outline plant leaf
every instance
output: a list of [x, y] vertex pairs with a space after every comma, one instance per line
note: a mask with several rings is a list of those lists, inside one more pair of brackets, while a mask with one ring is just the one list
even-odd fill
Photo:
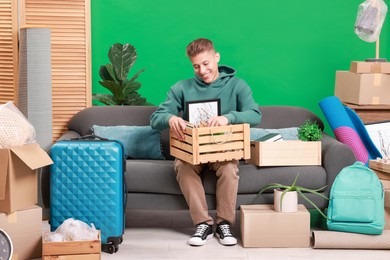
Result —
[[121, 86], [116, 82], [115, 81], [111, 81], [105, 80], [107, 81], [99, 81], [99, 83], [110, 91], [114, 97], [120, 97], [122, 94]]
[[95, 94], [91, 97], [93, 97], [93, 99], [98, 101], [106, 105], [114, 105], [116, 104], [114, 100], [113, 101], [113, 96], [109, 94]]
[[134, 75], [133, 76], [130, 80], [131, 82], [137, 79], [139, 75], [140, 74], [145, 71], [143, 70], [145, 69], [142, 69], [139, 71]]
[[302, 191], [298, 189], [299, 190], [297, 190], [300, 195], [309, 203], [322, 215], [325, 219], [328, 219], [328, 217], [322, 212], [323, 211], [319, 209], [317, 205], [314, 205], [316, 204], [312, 202], [308, 197], [304, 195]]
[[108, 71], [106, 66], [108, 65], [103, 65], [101, 66], [100, 67], [99, 74], [102, 80], [107, 80], [114, 81], [114, 79], [113, 79]]
[[136, 50], [134, 46], [128, 43], [123, 45], [119, 43], [117, 43], [112, 45], [109, 51], [108, 56], [114, 68], [115, 74], [118, 80], [121, 81], [126, 78], [127, 78], [129, 72], [131, 68], [134, 64], [137, 57], [137, 55]]
[[298, 187], [297, 191], [298, 190], [310, 193], [315, 194], [327, 200], [329, 200], [329, 198], [322, 194], [317, 191], [321, 191], [324, 190], [326, 186], [323, 187], [319, 189], [315, 190], [310, 189], [298, 186]]
[[258, 193], [258, 195], [259, 195], [265, 191], [271, 189], [279, 188], [284, 189], [290, 188], [288, 187], [290, 186], [280, 184], [278, 183], [272, 183], [270, 184], [269, 184], [263, 187]]

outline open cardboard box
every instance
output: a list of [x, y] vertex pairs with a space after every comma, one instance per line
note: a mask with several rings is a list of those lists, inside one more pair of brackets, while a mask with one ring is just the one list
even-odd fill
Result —
[[32, 143], [17, 147], [6, 149], [0, 149], [0, 212], [11, 213], [18, 210], [29, 207], [36, 204], [38, 199], [38, 194], [37, 169], [53, 163], [48, 154], [36, 143]]

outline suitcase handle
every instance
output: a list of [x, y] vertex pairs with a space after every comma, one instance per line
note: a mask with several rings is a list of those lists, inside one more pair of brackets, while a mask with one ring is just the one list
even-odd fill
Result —
[[110, 139], [104, 138], [94, 134], [89, 134], [91, 135], [86, 135], [70, 139], [73, 140], [94, 140], [96, 139], [100, 140], [107, 141]]

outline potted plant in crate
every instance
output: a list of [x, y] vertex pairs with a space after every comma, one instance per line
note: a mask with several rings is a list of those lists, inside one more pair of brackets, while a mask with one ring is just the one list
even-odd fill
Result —
[[305, 199], [308, 202], [325, 218], [327, 219], [327, 216], [319, 209], [317, 205], [308, 198], [304, 193], [305, 192], [311, 193], [319, 196], [328, 200], [330, 199], [319, 192], [323, 191], [327, 186], [322, 187], [318, 189], [311, 189], [296, 185], [298, 178], [299, 172], [291, 185], [285, 185], [278, 183], [272, 183], [265, 186], [259, 191], [259, 195], [265, 191], [270, 189], [274, 189], [274, 207], [275, 211], [282, 212], [293, 212], [297, 211], [298, 205], [298, 195]]
[[147, 99], [143, 97], [136, 91], [141, 87], [141, 83], [135, 80], [145, 70], [142, 69], [136, 73], [129, 79], [127, 77], [137, 58], [137, 53], [135, 47], [129, 43], [125, 44], [116, 43], [111, 46], [108, 53], [108, 57], [111, 62], [100, 67], [99, 74], [102, 80], [98, 82], [104, 87], [109, 90], [112, 94], [94, 94], [92, 98], [106, 105], [153, 105], [145, 101]]
[[305, 120], [305, 122], [301, 125], [298, 128], [298, 136], [299, 140], [306, 141], [317, 141], [321, 140], [322, 136], [322, 131], [317, 122], [309, 120]]

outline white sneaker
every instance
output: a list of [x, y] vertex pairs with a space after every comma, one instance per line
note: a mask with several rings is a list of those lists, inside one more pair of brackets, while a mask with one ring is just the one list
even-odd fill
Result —
[[237, 244], [237, 240], [233, 235], [231, 231], [230, 225], [228, 222], [224, 221], [223, 221], [218, 224], [217, 225], [216, 234], [219, 238], [219, 240], [222, 245], [229, 246], [235, 245]]
[[212, 225], [208, 225], [207, 223], [201, 223], [196, 226], [196, 230], [194, 235], [188, 240], [188, 244], [192, 246], [201, 246], [205, 244], [207, 240], [208, 240], [213, 237], [213, 234]]

